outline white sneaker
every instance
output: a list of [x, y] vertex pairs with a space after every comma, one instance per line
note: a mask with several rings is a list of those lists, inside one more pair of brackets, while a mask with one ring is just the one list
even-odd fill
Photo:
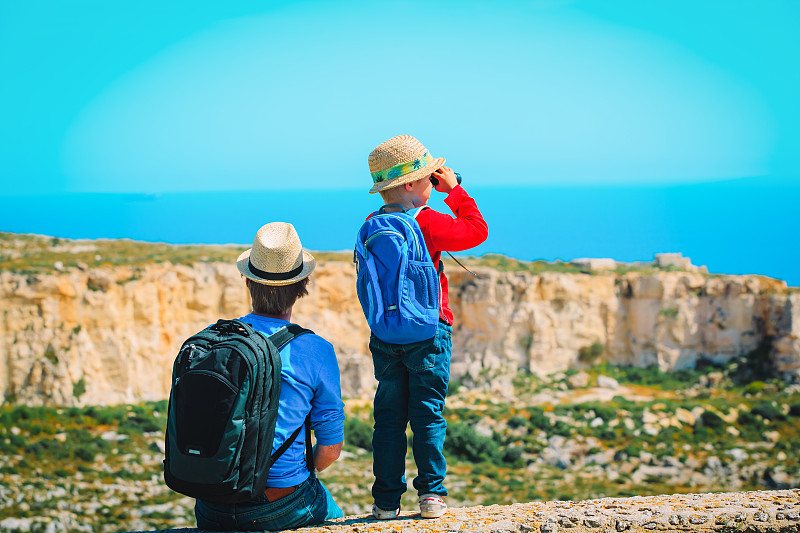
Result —
[[377, 519], [381, 520], [385, 520], [397, 518], [399, 515], [400, 509], [390, 510], [383, 510], [373, 503], [372, 512], [373, 516]]
[[437, 518], [442, 516], [447, 511], [447, 505], [442, 496], [435, 494], [427, 494], [419, 496], [419, 501], [420, 513], [422, 518]]

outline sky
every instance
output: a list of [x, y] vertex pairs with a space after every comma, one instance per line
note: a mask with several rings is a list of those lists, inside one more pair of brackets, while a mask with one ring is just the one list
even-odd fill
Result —
[[414, 134], [437, 156], [481, 186], [600, 185], [665, 185], [764, 177], [771, 183], [796, 183], [800, 171], [800, 3], [795, 0], [652, 0], [441, 1], [291, 1], [30, 1], [0, 0], [0, 180], [4, 196], [96, 192], [158, 193], [192, 191], [368, 188], [367, 154], [375, 145], [397, 134]]

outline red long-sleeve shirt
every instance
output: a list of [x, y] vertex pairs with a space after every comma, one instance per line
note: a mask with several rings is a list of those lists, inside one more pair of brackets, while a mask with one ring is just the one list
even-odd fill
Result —
[[[433, 263], [438, 266], [443, 251], [463, 251], [481, 244], [488, 237], [488, 227], [475, 202], [459, 184], [445, 197], [445, 202], [454, 214], [455, 218], [445, 213], [441, 213], [431, 208], [423, 209], [419, 212], [416, 218], [421, 230]], [[453, 324], [453, 314], [449, 307], [448, 281], [444, 272], [441, 268], [439, 273], [440, 285], [440, 319], [451, 325]]]

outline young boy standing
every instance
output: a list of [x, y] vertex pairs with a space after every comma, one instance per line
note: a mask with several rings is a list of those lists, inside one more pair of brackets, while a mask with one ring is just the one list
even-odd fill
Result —
[[[445, 513], [447, 491], [443, 484], [446, 472], [446, 462], [442, 452], [447, 424], [442, 414], [449, 380], [453, 316], [449, 306], [447, 278], [444, 273], [440, 255], [444, 251], [462, 251], [478, 245], [487, 238], [487, 226], [474, 201], [459, 183], [452, 169], [444, 166], [445, 158], [433, 158], [425, 147], [413, 136], [401, 135], [383, 142], [370, 153], [368, 161], [374, 185], [369, 193], [380, 193], [386, 205], [399, 204], [406, 210], [426, 206], [433, 189], [447, 195], [445, 202], [456, 217], [426, 207], [420, 210], [416, 217], [432, 260], [439, 273], [439, 322], [433, 339], [407, 344], [393, 344], [384, 342], [372, 334], [369, 343], [378, 385], [374, 401], [373, 465], [375, 480], [372, 490], [374, 499], [373, 514], [377, 519], [390, 519], [399, 515], [401, 497], [407, 487], [405, 476], [406, 428], [410, 421], [413, 436], [413, 452], [419, 473], [413, 484], [419, 495], [420, 514], [424, 518], [437, 518]], [[386, 211], [400, 210], [389, 206]]]

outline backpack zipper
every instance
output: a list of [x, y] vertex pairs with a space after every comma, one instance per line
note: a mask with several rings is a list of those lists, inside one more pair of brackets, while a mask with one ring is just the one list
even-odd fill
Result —
[[364, 242], [365, 254], [370, 252], [369, 251], [367, 246], [370, 241], [379, 236], [386, 234], [390, 234], [395, 235], [404, 240], [404, 236], [400, 233], [396, 231], [392, 230], [383, 230], [377, 232], [373, 234]]
[[416, 233], [412, 225], [408, 221], [401, 217], [395, 215], [396, 218], [406, 224], [409, 228], [413, 237], [414, 242], [416, 246], [417, 254], [417, 260], [421, 261], [423, 257], [422, 251], [419, 244]]
[[[241, 357], [245, 359], [243, 352], [235, 346], [233, 345], [235, 341], [227, 340], [217, 344], [217, 347], [221, 346], [230, 345], [230, 348], [237, 353]], [[253, 352], [259, 349], [257, 345], [247, 337], [240, 337], [239, 340], [250, 347]], [[253, 402], [255, 401], [255, 397], [251, 396], [245, 406], [245, 410], [248, 414], [252, 412]], [[253, 384], [257, 377], [250, 372], [248, 364], [248, 375], [251, 385]]]
[[[189, 371], [191, 363], [195, 355], [196, 349], [196, 345], [192, 343], [187, 345], [182, 351], [182, 356], [180, 362], [183, 369], [183, 374]], [[176, 376], [173, 386], [177, 385], [181, 378], [181, 376]]]

